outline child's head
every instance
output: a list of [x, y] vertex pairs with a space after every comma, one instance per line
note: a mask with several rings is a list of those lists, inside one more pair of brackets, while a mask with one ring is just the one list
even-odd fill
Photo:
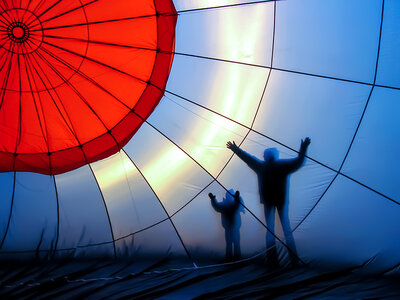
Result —
[[236, 192], [232, 189], [231, 189], [227, 191], [223, 200], [224, 202], [228, 202], [229, 203], [234, 201], [234, 197], [233, 197], [235, 193]]

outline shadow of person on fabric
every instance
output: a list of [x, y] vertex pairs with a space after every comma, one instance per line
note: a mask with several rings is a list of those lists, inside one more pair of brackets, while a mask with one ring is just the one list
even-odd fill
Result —
[[269, 148], [264, 151], [264, 162], [241, 149], [233, 142], [227, 142], [226, 146], [236, 154], [241, 159], [257, 174], [259, 187], [260, 200], [264, 205], [265, 219], [269, 230], [266, 234], [267, 262], [271, 267], [278, 267], [279, 263], [277, 250], [275, 242], [274, 232], [275, 222], [275, 210], [279, 211], [278, 212], [288, 249], [291, 264], [295, 266], [298, 262], [298, 257], [295, 243], [290, 225], [288, 208], [290, 203], [287, 197], [288, 178], [290, 174], [298, 170], [303, 164], [306, 152], [311, 141], [308, 137], [301, 141], [300, 149], [297, 157], [292, 159], [278, 159], [279, 153], [276, 148]]
[[241, 219], [240, 212], [244, 212], [240, 204], [241, 203], [240, 194], [237, 190], [235, 194], [233, 189], [228, 190], [225, 195], [221, 202], [217, 202], [216, 196], [211, 193], [208, 194], [211, 200], [211, 203], [214, 209], [221, 214], [221, 218], [222, 224], [225, 230], [226, 250], [225, 261], [232, 261], [237, 260], [241, 258], [240, 239], [240, 235]]

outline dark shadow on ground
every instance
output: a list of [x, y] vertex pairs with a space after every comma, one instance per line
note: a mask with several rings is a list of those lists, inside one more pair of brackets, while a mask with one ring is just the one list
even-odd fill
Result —
[[190, 267], [185, 264], [180, 267], [178, 263], [171, 264], [168, 258], [151, 263], [124, 261], [80, 261], [70, 262], [64, 261], [40, 263], [39, 262], [18, 264], [14, 263], [4, 264], [0, 267], [0, 280], [1, 284], [0, 299], [44, 298], [53, 299], [94, 299], [105, 298], [109, 299], [134, 298], [167, 298], [174, 299], [179, 298], [220, 299], [232, 298], [236, 299], [251, 298], [279, 298], [300, 299], [309, 297], [318, 299], [323, 297], [334, 298], [400, 298], [400, 291], [398, 287], [399, 276], [372, 276], [363, 274], [360, 266], [340, 270], [330, 271], [316, 270], [309, 267], [299, 266], [293, 268], [285, 267], [270, 271], [264, 262], [266, 257], [259, 256], [252, 259], [222, 265], [206, 266], [198, 268]]

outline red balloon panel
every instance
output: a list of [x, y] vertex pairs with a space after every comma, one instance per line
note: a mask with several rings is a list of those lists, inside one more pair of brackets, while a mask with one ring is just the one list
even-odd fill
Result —
[[163, 94], [173, 58], [175, 28], [177, 15], [171, 0], [120, 0], [78, 1], [38, 0], [34, 1], [4, 1], [0, 3], [0, 67], [0, 171], [28, 171], [49, 174], [58, 174], [106, 157], [120, 150], [129, 140], [155, 108]]

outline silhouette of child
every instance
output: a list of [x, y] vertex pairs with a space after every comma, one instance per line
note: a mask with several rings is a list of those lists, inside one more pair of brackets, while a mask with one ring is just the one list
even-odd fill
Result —
[[225, 229], [226, 251], [226, 260], [230, 261], [232, 260], [241, 259], [240, 240], [240, 228], [241, 224], [240, 209], [240, 195], [238, 190], [232, 197], [234, 190], [232, 189], [227, 191], [225, 196], [221, 202], [217, 202], [216, 196], [211, 193], [208, 194], [211, 200], [211, 203], [213, 207], [217, 212], [221, 213], [221, 217], [222, 225]]

